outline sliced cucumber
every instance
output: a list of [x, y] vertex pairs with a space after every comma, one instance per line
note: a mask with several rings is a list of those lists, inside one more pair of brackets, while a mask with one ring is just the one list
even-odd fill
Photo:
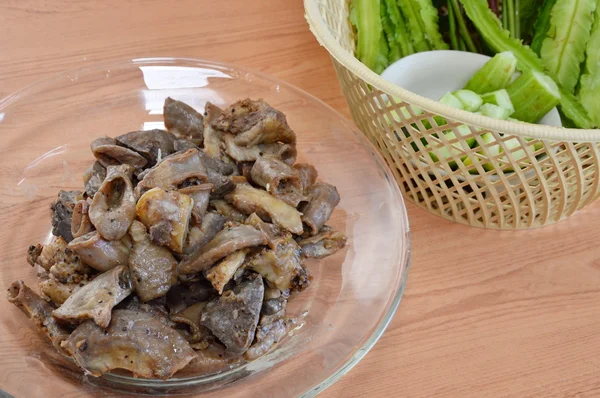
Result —
[[512, 115], [515, 111], [515, 110], [509, 95], [506, 89], [503, 89], [481, 95], [482, 100], [484, 104], [489, 103], [500, 107], [509, 110]]
[[[509, 153], [505, 156], [499, 158], [498, 161], [503, 165], [502, 170], [504, 172], [511, 172], [515, 170], [509, 165], [509, 158], [517, 162], [523, 162], [523, 160], [527, 158], [527, 153], [523, 148], [513, 152], [512, 150], [521, 146], [520, 141], [516, 138], [512, 138], [502, 142]], [[494, 144], [496, 140], [491, 132], [481, 134], [480, 139], [486, 144], [493, 144], [491, 145], [486, 145], [487, 150], [478, 151], [477, 154], [489, 157], [497, 158], [500, 154], [504, 152], [504, 148], [498, 143]], [[494, 166], [489, 162], [482, 164], [482, 168], [486, 171], [494, 171]], [[474, 163], [472, 158], [468, 158], [463, 161], [466, 167]], [[530, 145], [529, 150], [533, 152], [536, 150], [535, 145]], [[474, 168], [470, 173], [478, 173]]]
[[526, 122], [535, 123], [545, 115], [560, 102], [561, 97], [560, 92], [555, 82], [548, 76], [542, 73], [534, 71], [526, 71], [506, 88], [515, 110], [511, 117]]
[[496, 119], [505, 120], [511, 115], [511, 110], [507, 109], [501, 107], [490, 103], [484, 103], [479, 110], [482, 115]]
[[[446, 147], [436, 148], [435, 151], [430, 151], [429, 154], [434, 162], [438, 162], [441, 160], [446, 160], [448, 164], [452, 169], [457, 169], [457, 164], [455, 160], [447, 161], [447, 159], [451, 158], [455, 158], [460, 156], [461, 161], [463, 161], [468, 157], [465, 155], [461, 156], [461, 153], [464, 152], [463, 148], [460, 142], [456, 142], [458, 143], [451, 144], [451, 150]], [[449, 141], [455, 140], [457, 138], [453, 130], [448, 132], [444, 133], [445, 138]]]
[[481, 106], [483, 102], [482, 98], [476, 93], [470, 90], [462, 90], [454, 91], [453, 95], [462, 103], [464, 110], [471, 112], [477, 111]]
[[[470, 135], [471, 135], [471, 131], [469, 127], [466, 125], [461, 125], [456, 128], [458, 135], [459, 136], [464, 137]], [[476, 139], [474, 137], [470, 137], [465, 139], [465, 141], [470, 148], [474, 147], [476, 143]], [[452, 130], [445, 134], [454, 133]]]
[[465, 109], [463, 104], [461, 100], [454, 95], [453, 93], [449, 92], [443, 95], [442, 98], [438, 101], [441, 103], [452, 107], [458, 109]]
[[509, 84], [515, 71], [517, 63], [517, 59], [511, 51], [505, 51], [497, 54], [491, 59], [479, 70], [473, 75], [464, 88], [479, 94], [491, 92], [504, 88]]

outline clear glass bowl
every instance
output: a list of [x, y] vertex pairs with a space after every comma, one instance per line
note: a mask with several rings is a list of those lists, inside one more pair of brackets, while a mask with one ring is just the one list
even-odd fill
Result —
[[88, 145], [94, 138], [103, 135], [115, 136], [129, 131], [162, 127], [162, 109], [165, 98], [171, 96], [202, 110], [207, 100], [223, 106], [245, 97], [262, 98], [285, 113], [298, 138], [299, 161], [314, 164], [323, 180], [336, 185], [341, 195], [341, 201], [329, 224], [349, 235], [349, 243], [346, 249], [325, 260], [309, 262], [308, 266], [314, 278], [310, 287], [291, 302], [289, 314], [307, 313], [303, 327], [265, 356], [255, 361], [218, 374], [200, 375], [184, 370], [168, 381], [137, 379], [117, 374], [96, 378], [83, 376], [70, 360], [59, 356], [18, 309], [0, 298], [0, 388], [16, 396], [29, 398], [53, 396], [88, 396], [109, 389], [134, 393], [175, 394], [203, 393], [207, 397], [226, 395], [230, 397], [253, 396], [269, 397], [314, 396], [348, 372], [379, 339], [399, 305], [409, 265], [409, 229], [404, 203], [389, 170], [375, 150], [352, 124], [327, 105], [308, 94], [281, 81], [239, 68], [217, 63], [191, 59], [153, 58], [109, 63], [62, 73], [23, 90], [0, 102], [0, 250], [0, 281], [5, 290], [13, 280], [22, 279], [37, 291], [35, 271], [26, 263], [26, 249], [31, 243], [46, 242], [50, 237], [49, 206], [60, 189], [82, 189], [82, 172], [94, 161]]

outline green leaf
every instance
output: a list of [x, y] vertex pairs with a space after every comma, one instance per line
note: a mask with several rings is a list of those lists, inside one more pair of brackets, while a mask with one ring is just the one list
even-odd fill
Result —
[[383, 33], [380, 37], [380, 41], [379, 52], [376, 57], [374, 66], [373, 71], [379, 74], [383, 72], [383, 71], [389, 64], [389, 49], [387, 41]]
[[584, 70], [584, 74], [581, 76], [579, 97], [584, 107], [587, 111], [596, 126], [600, 126], [600, 35], [600, 7], [597, 6], [595, 12], [594, 23], [586, 49], [586, 58]]
[[535, 23], [534, 28], [534, 35], [531, 43], [531, 47], [534, 52], [539, 55], [544, 40], [550, 27], [550, 22], [551, 12], [556, 0], [545, 0]]
[[548, 73], [567, 91], [573, 92], [579, 79], [581, 64], [585, 58], [586, 44], [590, 36], [596, 4], [596, 0], [558, 0], [551, 11], [550, 28], [542, 45], [540, 56]]
[[414, 0], [398, 0], [397, 3], [400, 8], [405, 21], [407, 21], [409, 32], [416, 52], [428, 51], [430, 49], [425, 37], [423, 30], [421, 19], [415, 8]]
[[424, 30], [427, 39], [432, 48], [436, 50], [442, 50], [450, 48], [448, 45], [443, 39], [439, 29], [438, 20], [438, 10], [432, 5], [431, 0], [416, 0], [420, 15], [423, 22]]
[[400, 12], [396, 0], [385, 0], [385, 4], [388, 16], [391, 21], [395, 27], [395, 38], [401, 49], [401, 53], [405, 56], [409, 55], [414, 53], [414, 49], [407, 28], [407, 24]]
[[400, 45], [397, 41], [396, 32], [397, 31], [396, 24], [393, 19], [392, 15], [390, 14], [386, 4], [381, 4], [380, 10], [381, 12], [381, 19], [384, 33], [387, 40], [388, 54], [388, 60], [390, 64], [394, 62], [403, 56]]
[[542, 0], [520, 0], [518, 8], [518, 15], [520, 19], [521, 31], [521, 38], [526, 38], [532, 33], [532, 29], [535, 18], [539, 9], [543, 2]]

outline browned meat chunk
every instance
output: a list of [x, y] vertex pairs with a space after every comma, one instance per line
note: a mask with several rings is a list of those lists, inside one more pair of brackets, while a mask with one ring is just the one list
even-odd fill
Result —
[[335, 186], [323, 182], [319, 182], [313, 186], [310, 192], [310, 201], [300, 209], [303, 213], [302, 220], [305, 224], [309, 226], [311, 235], [316, 235], [329, 219], [334, 209], [338, 204], [340, 200], [339, 194]]
[[165, 100], [163, 112], [165, 125], [169, 132], [179, 138], [184, 138], [190, 140], [197, 145], [201, 145], [203, 141], [204, 121], [203, 115], [192, 108], [193, 107], [169, 97]]
[[71, 226], [71, 232], [73, 237], [76, 238], [86, 234], [94, 230], [94, 226], [91, 221], [89, 215], [89, 209], [91, 201], [89, 198], [86, 200], [81, 200], [77, 202], [73, 210]]
[[289, 165], [293, 164], [296, 158], [297, 153], [294, 145], [278, 143], [262, 144], [250, 147], [244, 147], [235, 143], [235, 137], [230, 134], [223, 134], [222, 137], [225, 147], [226, 153], [233, 159], [238, 162], [252, 162], [265, 155], [271, 156], [281, 160], [285, 163]]
[[102, 272], [113, 268], [119, 265], [127, 265], [130, 249], [126, 243], [122, 240], [116, 240], [110, 241], [103, 239], [96, 230], [85, 235], [76, 238], [68, 244], [68, 248], [76, 253], [84, 263], [97, 270]]
[[[279, 297], [273, 298], [268, 298], [265, 292], [265, 299], [263, 302], [261, 313], [263, 316], [261, 319], [261, 323], [264, 324], [269, 323], [262, 320], [265, 316], [279, 315], [283, 316], [285, 314], [285, 310], [287, 305], [287, 300], [284, 296], [280, 294]], [[274, 289], [278, 292], [280, 292], [279, 289]]]
[[181, 335], [146, 313], [127, 310], [115, 310], [109, 328], [104, 330], [90, 321], [84, 323], [75, 330], [64, 344], [65, 348], [72, 356], [78, 365], [88, 373], [97, 377], [108, 371], [115, 369], [125, 369], [131, 371], [135, 377], [143, 377], [148, 378], [155, 377], [166, 379], [185, 366], [196, 356], [193, 350]]
[[347, 238], [343, 233], [331, 230], [326, 225], [318, 234], [308, 238], [303, 239], [298, 242], [302, 249], [302, 253], [303, 257], [320, 259], [333, 254], [342, 249], [346, 244]]
[[184, 257], [178, 268], [179, 274], [193, 274], [208, 269], [217, 261], [234, 252], [248, 247], [252, 247], [266, 244], [268, 240], [264, 233], [250, 226], [244, 225], [226, 225], [224, 229], [217, 233], [215, 237], [210, 242], [200, 249], [199, 253]]
[[228, 220], [237, 222], [241, 223], [244, 222], [247, 216], [238, 210], [230, 204], [224, 200], [220, 199], [210, 200], [210, 206], [215, 209], [216, 212], [221, 215]]
[[348, 239], [342, 232], [334, 231], [331, 227], [324, 225], [317, 235], [297, 239], [298, 243], [302, 249], [302, 256], [309, 258], [324, 258], [333, 254], [344, 248]]
[[152, 243], [144, 225], [138, 221], [134, 221], [130, 228], [130, 235], [133, 241], [133, 248], [129, 257], [129, 268], [131, 275], [135, 292], [142, 302], [146, 302], [165, 295], [169, 290], [177, 281], [177, 277], [176, 272], [177, 262], [169, 250], [161, 246], [156, 245]]
[[268, 245], [271, 249], [275, 249], [278, 245], [284, 242], [288, 239], [289, 233], [283, 231], [278, 227], [270, 223], [264, 222], [257, 214], [253, 213], [246, 219], [245, 224], [250, 225], [259, 230], [263, 232], [267, 236], [268, 240]]
[[187, 233], [193, 206], [193, 200], [188, 196], [176, 191], [172, 191], [168, 192], [160, 188], [153, 188], [142, 195], [136, 206], [137, 217], [144, 225], [150, 229], [150, 234], [154, 242], [160, 245], [166, 245], [174, 251], [178, 253], [183, 253], [183, 248], [186, 241]]
[[203, 141], [205, 154], [210, 157], [218, 159], [222, 157], [221, 144], [221, 133], [213, 126], [222, 113], [222, 110], [218, 107], [209, 102], [207, 102], [205, 106], [204, 133], [204, 139]]
[[158, 320], [165, 325], [170, 327], [174, 327], [177, 325], [169, 319], [169, 312], [165, 304], [166, 301], [164, 297], [146, 302], [141, 302], [138, 296], [134, 295], [130, 295], [120, 303], [114, 307], [113, 311], [118, 310], [128, 310], [138, 312], [143, 312]]
[[213, 298], [216, 294], [216, 292], [209, 283], [204, 280], [203, 281], [186, 284], [181, 284], [173, 287], [167, 294], [166, 299], [167, 306], [172, 314], [180, 312], [187, 307], [199, 302], [207, 301]]
[[296, 207], [303, 197], [303, 190], [302, 183], [296, 171], [279, 159], [272, 157], [262, 156], [254, 164], [251, 170], [251, 175], [253, 182], [265, 188], [270, 193], [277, 198], [295, 207]]
[[19, 280], [14, 282], [9, 286], [7, 295], [8, 301], [14, 304], [30, 319], [31, 319], [37, 328], [50, 339], [55, 348], [62, 353], [61, 342], [68, 338], [70, 331], [58, 324], [52, 316], [53, 307], [25, 285], [23, 281]]
[[191, 362], [186, 368], [186, 373], [193, 374], [212, 374], [228, 370], [244, 360], [242, 357], [230, 357], [223, 346], [213, 343], [207, 348], [196, 351], [197, 358]]
[[218, 232], [223, 229], [226, 219], [222, 216], [213, 212], [208, 212], [204, 216], [200, 225], [197, 225], [189, 229], [185, 248], [184, 249], [184, 253], [188, 255], [197, 252], [216, 236]]
[[163, 130], [157, 129], [152, 130], [138, 131], [131, 132], [117, 137], [114, 139], [121, 145], [138, 153], [144, 157], [148, 162], [146, 167], [152, 167], [161, 159], [173, 153], [174, 149], [173, 136]]
[[124, 299], [132, 292], [130, 276], [126, 266], [119, 266], [100, 275], [69, 297], [57, 310], [53, 311], [53, 316], [58, 319], [68, 322], [77, 323], [91, 318], [95, 323], [104, 328], [108, 327], [111, 317], [111, 312], [112, 308]]
[[33, 245], [28, 248], [28, 262], [33, 266], [38, 265], [48, 271], [53, 265], [62, 260], [65, 254], [63, 250], [67, 248], [67, 242], [61, 237], [54, 237], [48, 245]]
[[179, 192], [189, 196], [193, 201], [192, 215], [197, 223], [200, 223], [206, 212], [208, 208], [210, 196], [212, 190], [214, 186], [210, 184], [204, 184], [191, 186], [179, 189]]
[[52, 216], [52, 232], [54, 236], [61, 236], [68, 242], [72, 240], [73, 236], [71, 232], [71, 221], [74, 207], [81, 195], [81, 191], [65, 191], [61, 190], [59, 193], [58, 198], [51, 206]]
[[289, 318], [284, 318], [263, 326], [264, 325], [258, 325], [256, 332], [256, 336], [253, 344], [249, 348], [243, 356], [248, 360], [253, 360], [258, 358], [267, 353], [272, 347], [278, 343], [289, 334], [289, 332], [299, 326], [299, 322], [295, 319]]
[[234, 173], [234, 167], [230, 164], [223, 161], [217, 158], [212, 157], [202, 151], [199, 152], [201, 158], [207, 169], [212, 170], [224, 176], [228, 176]]
[[264, 249], [249, 256], [245, 265], [246, 269], [251, 269], [259, 273], [275, 287], [282, 291], [290, 288], [298, 290], [303, 290], [308, 286], [309, 280], [308, 272], [302, 262], [301, 249], [289, 233], [285, 240], [274, 250], [268, 249]]
[[83, 274], [78, 282], [72, 281], [60, 281], [53, 273], [43, 272], [38, 274], [39, 286], [43, 298], [47, 298], [57, 305], [61, 305], [76, 291], [88, 283], [88, 276]]
[[199, 149], [199, 147], [191, 141], [186, 139], [174, 139], [173, 144], [174, 152], [178, 152], [183, 151], [190, 149]]
[[123, 309], [146, 313], [159, 321], [169, 327], [173, 328], [177, 325], [170, 319], [168, 311], [163, 302], [164, 299], [153, 300], [143, 304], [136, 295], [130, 296], [117, 305], [114, 309]]
[[199, 151], [195, 149], [190, 149], [181, 153], [176, 153], [167, 157], [160, 162], [146, 173], [136, 187], [136, 192], [138, 196], [146, 190], [157, 187], [166, 190], [178, 189], [186, 186], [202, 184], [208, 181], [206, 169], [199, 155]]
[[228, 282], [232, 279], [236, 272], [243, 264], [249, 249], [244, 249], [231, 253], [222, 260], [207, 271], [206, 272], [206, 277], [211, 283], [218, 293], [222, 294], [224, 289]]
[[299, 164], [295, 164], [293, 167], [300, 179], [302, 188], [303, 195], [308, 195], [310, 190], [315, 183], [318, 176], [318, 173], [314, 166], [304, 163]]
[[303, 230], [301, 218], [301, 214], [293, 207], [286, 203], [274, 197], [264, 190], [257, 189], [247, 184], [238, 184], [232, 193], [226, 195], [226, 200], [231, 203], [239, 210], [248, 215], [255, 213], [262, 218], [266, 220], [270, 220], [276, 225], [295, 234], [301, 234]]
[[30, 254], [30, 260], [35, 261], [32, 265], [36, 264], [41, 266], [44, 270], [48, 271], [58, 280], [62, 283], [78, 283], [85, 279], [85, 274], [90, 274], [93, 270], [81, 262], [77, 254], [67, 247], [69, 246], [62, 237], [55, 237], [49, 244], [44, 246], [40, 245], [30, 247], [31, 251], [40, 254], [36, 256]]
[[236, 135], [235, 142], [239, 146], [251, 147], [261, 143], [274, 143], [279, 142], [291, 144], [295, 144], [296, 140], [295, 133], [291, 130], [283, 113], [274, 109], [262, 99], [255, 101], [248, 99], [244, 99], [233, 104], [224, 110], [213, 125], [220, 131]]
[[119, 240], [126, 234], [128, 229], [136, 214], [136, 201], [131, 180], [131, 174], [133, 170], [129, 165], [121, 165], [119, 166], [109, 166], [107, 169], [107, 176], [103, 183], [95, 195], [89, 208], [89, 217], [92, 223], [105, 240]]
[[132, 150], [118, 145], [115, 139], [107, 137], [100, 137], [92, 142], [91, 149], [96, 159], [105, 167], [116, 165], [127, 164], [137, 169], [139, 169], [147, 165], [147, 161], [143, 156]]
[[223, 175], [211, 169], [207, 169], [208, 180], [214, 187], [211, 193], [211, 198], [217, 198], [221, 197], [234, 189], [235, 186], [232, 181], [230, 177]]
[[253, 340], [258, 322], [264, 294], [264, 285], [261, 277], [257, 276], [252, 279], [243, 282], [232, 290], [225, 291], [219, 298], [208, 303], [201, 317], [200, 323], [206, 327], [227, 347], [227, 351], [234, 355], [242, 355], [250, 346]]
[[85, 191], [88, 197], [93, 197], [106, 177], [106, 169], [100, 162], [96, 161], [95, 163], [86, 170], [83, 177], [85, 186]]
[[171, 315], [171, 320], [176, 323], [184, 325], [188, 328], [190, 333], [188, 339], [189, 342], [194, 344], [193, 349], [201, 349], [206, 348], [210, 345], [210, 340], [215, 340], [209, 330], [200, 324], [200, 320], [208, 302], [199, 302], [185, 308], [181, 311]]
[[35, 244], [37, 245], [30, 245], [28, 248], [27, 261], [31, 266], [35, 266], [38, 262], [38, 260], [42, 252], [44, 246], [40, 244]]

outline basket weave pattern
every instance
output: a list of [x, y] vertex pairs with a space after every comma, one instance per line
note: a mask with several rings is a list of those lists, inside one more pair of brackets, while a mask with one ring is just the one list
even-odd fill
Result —
[[[405, 198], [430, 212], [449, 220], [479, 227], [506, 229], [519, 229], [543, 226], [562, 220], [598, 198], [600, 178], [599, 149], [598, 142], [568, 142], [568, 129], [557, 130], [566, 140], [552, 140], [540, 138], [528, 138], [527, 129], [530, 125], [514, 122], [508, 129], [517, 130], [518, 134], [509, 134], [506, 130], [487, 128], [484, 123], [467, 123], [456, 118], [462, 111], [444, 111], [445, 107], [438, 105], [426, 107], [410, 102], [414, 95], [381, 81], [374, 73], [364, 70], [353, 55], [354, 39], [348, 17], [349, 11], [347, 0], [304, 0], [309, 26], [319, 41], [330, 52], [342, 90], [356, 124], [381, 153], [390, 167]], [[485, 141], [481, 136], [489, 132], [495, 139]], [[474, 138], [477, 144], [471, 149], [466, 141]]]

